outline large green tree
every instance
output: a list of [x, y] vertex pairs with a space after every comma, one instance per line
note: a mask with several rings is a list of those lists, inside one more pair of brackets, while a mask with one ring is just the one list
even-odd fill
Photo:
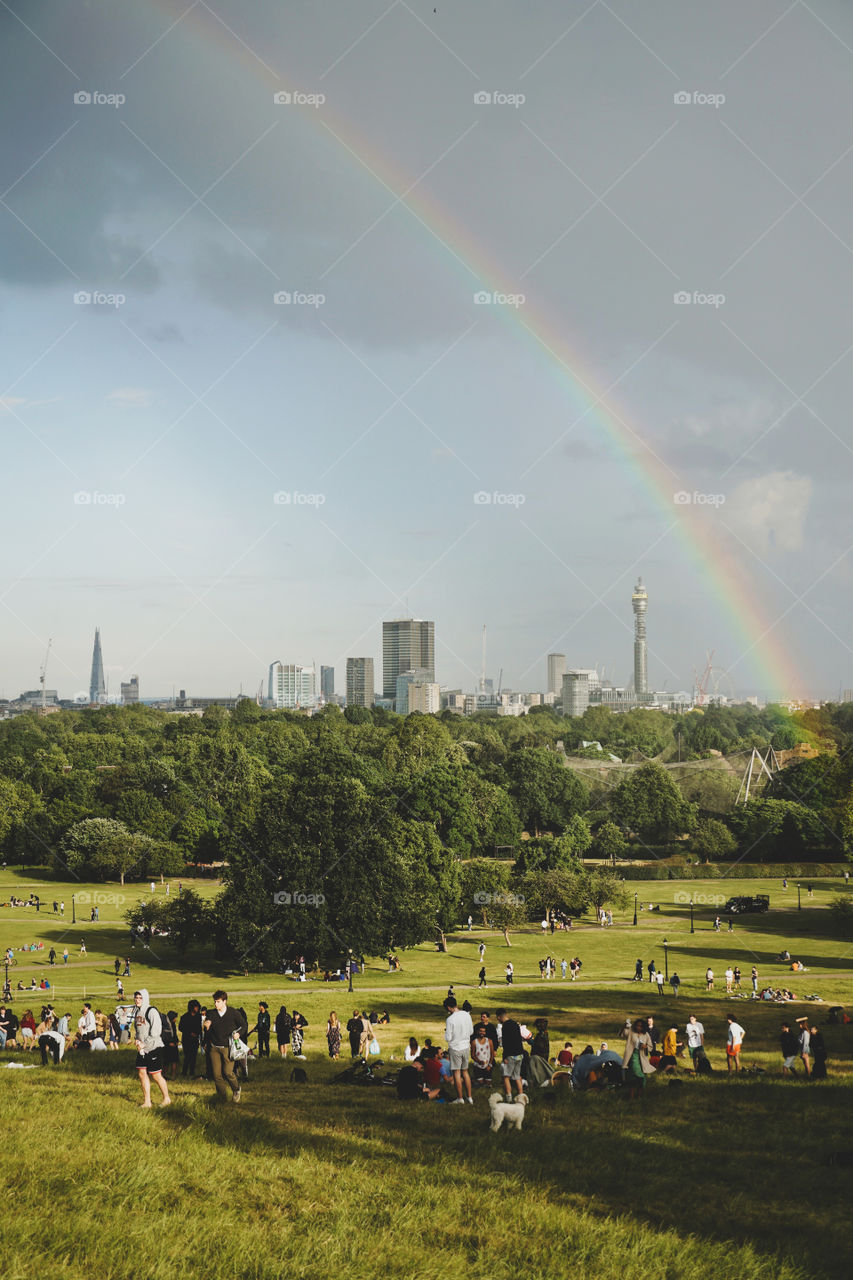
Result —
[[695, 808], [684, 800], [678, 787], [666, 769], [657, 763], [650, 762], [629, 773], [612, 792], [611, 810], [616, 820], [623, 828], [635, 832], [645, 840], [654, 842], [670, 840], [673, 836], [690, 830], [695, 822]]

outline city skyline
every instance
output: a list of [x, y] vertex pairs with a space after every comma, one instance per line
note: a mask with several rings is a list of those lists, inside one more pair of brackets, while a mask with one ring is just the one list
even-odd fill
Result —
[[49, 637], [51, 687], [89, 693], [92, 619], [101, 626], [110, 696], [137, 674], [146, 697], [177, 689], [256, 692], [274, 658], [344, 671], [349, 655], [382, 655], [382, 622], [408, 612], [436, 619], [435, 672], [443, 686], [476, 689], [481, 673], [480, 632], [488, 624], [488, 674], [517, 689], [541, 689], [547, 654], [565, 653], [567, 669], [603, 668], [620, 685], [631, 683], [632, 620], [623, 603], [639, 572], [655, 592], [646, 663], [650, 688], [689, 689], [709, 650], [742, 696], [830, 698], [851, 684], [849, 500], [853, 330], [847, 306], [853, 254], [846, 242], [853, 164], [825, 121], [849, 102], [853, 12], [830, 0], [806, 6], [724, 1], [683, 21], [675, 0], [588, 6], [583, 0], [539, 0], [535, 14], [482, 1], [418, 13], [402, 3], [240, 4], [124, 6], [13, 0], [0, 8], [0, 63], [13, 126], [2, 168], [3, 383], [0, 398], [7, 476], [0, 572], [0, 691], [8, 699], [35, 687]]

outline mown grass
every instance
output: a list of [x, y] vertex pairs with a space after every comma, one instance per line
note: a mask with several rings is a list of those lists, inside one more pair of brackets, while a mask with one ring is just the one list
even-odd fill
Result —
[[[136, 946], [132, 988], [145, 982], [157, 1002], [179, 1008], [190, 995], [207, 995], [224, 978], [233, 1002], [252, 1008], [258, 997], [301, 1008], [308, 1018], [306, 1086], [290, 1084], [290, 1060], [254, 1063], [240, 1106], [214, 1107], [206, 1081], [176, 1082], [172, 1109], [141, 1112], [131, 1052], [70, 1056], [60, 1068], [3, 1070], [6, 1060], [39, 1061], [25, 1054], [0, 1054], [0, 1099], [5, 1123], [4, 1271], [8, 1277], [208, 1277], [444, 1277], [450, 1272], [497, 1278], [701, 1274], [740, 1280], [832, 1280], [850, 1273], [850, 1169], [826, 1161], [832, 1153], [852, 1150], [853, 1026], [825, 1027], [831, 1078], [815, 1085], [781, 1080], [777, 1030], [783, 1016], [826, 1016], [820, 1004], [768, 1005], [703, 992], [704, 967], [757, 963], [763, 978], [840, 1003], [853, 998], [850, 943], [835, 936], [826, 903], [840, 887], [822, 885], [800, 913], [775, 883], [736, 889], [772, 893], [771, 915], [737, 920], [734, 935], [712, 932], [713, 909], [696, 912], [696, 934], [689, 934], [689, 909], [672, 901], [678, 884], [643, 884], [641, 902], [661, 902], [661, 912], [625, 916], [607, 931], [589, 924], [544, 941], [538, 931], [513, 936], [511, 952], [495, 933], [455, 933], [445, 956], [426, 946], [402, 953], [403, 973], [388, 975], [378, 960], [356, 979], [354, 998], [344, 986], [218, 971], [201, 951], [180, 962], [169, 950], [145, 960]], [[342, 1066], [327, 1057], [322, 1029], [331, 1007], [345, 1020], [353, 1006], [390, 1009], [392, 1023], [378, 1030], [384, 1058], [399, 1057], [409, 1033], [442, 1041], [442, 1000], [449, 981], [479, 1009], [506, 1003], [522, 1017], [550, 1016], [554, 1052], [565, 1037], [576, 1045], [615, 1040], [626, 1015], [654, 1012], [660, 1026], [695, 1009], [705, 1024], [712, 1062], [722, 1068], [726, 1012], [733, 1007], [747, 1029], [745, 1062], [763, 1066], [768, 1074], [730, 1080], [718, 1069], [711, 1079], [653, 1080], [642, 1103], [628, 1104], [619, 1093], [535, 1095], [521, 1133], [489, 1134], [486, 1097], [479, 1093], [474, 1109], [398, 1102], [391, 1088], [360, 1089], [326, 1083]], [[21, 911], [0, 913], [0, 943], [39, 936], [57, 946], [85, 935], [90, 956], [58, 971], [58, 1006], [76, 1015], [84, 989], [109, 1008], [115, 991], [111, 958], [126, 951], [126, 930], [117, 917], [70, 927], [68, 891], [65, 921]], [[635, 957], [663, 962], [662, 937], [685, 983], [678, 1001], [630, 981]], [[581, 980], [541, 982], [536, 961], [545, 951], [585, 960]], [[772, 960], [783, 944], [810, 965], [807, 975], [794, 975]], [[476, 993], [477, 943], [485, 937], [487, 971], [498, 980]], [[13, 979], [45, 968], [46, 953], [10, 972]], [[517, 969], [513, 989], [500, 981], [507, 954]], [[26, 881], [5, 873], [0, 898]], [[16, 1010], [41, 1001], [35, 993], [15, 996]], [[719, 893], [719, 881], [695, 885], [695, 890]]]

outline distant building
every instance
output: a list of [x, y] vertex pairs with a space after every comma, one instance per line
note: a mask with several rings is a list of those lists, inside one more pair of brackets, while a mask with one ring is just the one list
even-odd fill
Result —
[[[416, 707], [411, 704], [413, 696], [412, 691], [413, 686], [432, 686], [434, 683], [431, 672], [425, 668], [416, 668], [402, 672], [398, 675], [395, 686], [395, 710], [402, 715], [408, 715], [413, 709], [422, 710], [420, 706]], [[439, 711], [438, 703], [434, 710]]]
[[335, 691], [334, 687], [335, 683], [335, 676], [334, 667], [321, 665], [320, 670], [320, 691], [323, 702], [329, 702], [333, 700]]
[[562, 684], [563, 715], [575, 717], [583, 716], [589, 705], [589, 670], [570, 670], [564, 674]]
[[103, 704], [106, 700], [106, 687], [100, 637], [99, 628], [96, 628], [95, 632], [90, 680], [89, 701], [93, 704]]
[[312, 708], [317, 704], [316, 675], [314, 667], [304, 667], [298, 664], [286, 664], [278, 661], [269, 665], [268, 700], [270, 705], [278, 709], [297, 709]]
[[138, 675], [133, 675], [129, 682], [121, 682], [121, 702], [125, 705], [134, 704], [139, 702], [139, 680]]
[[353, 657], [347, 659], [346, 670], [346, 702], [348, 706], [373, 707], [375, 696], [374, 669], [374, 659], [370, 657]]
[[419, 712], [426, 714], [437, 714], [440, 709], [440, 689], [438, 684], [434, 682], [421, 682], [413, 681], [408, 686], [408, 704], [407, 713]]
[[566, 669], [566, 658], [564, 654], [552, 653], [547, 656], [547, 681], [546, 688], [549, 693], [559, 695], [562, 688], [562, 679]]
[[842, 702], [846, 703], [853, 702], [853, 689], [843, 689]]
[[383, 699], [396, 699], [397, 679], [403, 673], [414, 669], [426, 671], [428, 682], [435, 682], [434, 633], [434, 622], [409, 618], [383, 622]]

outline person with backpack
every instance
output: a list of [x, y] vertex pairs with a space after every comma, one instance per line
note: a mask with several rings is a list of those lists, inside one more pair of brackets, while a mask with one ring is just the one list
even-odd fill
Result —
[[183, 1053], [182, 1077], [194, 1077], [196, 1072], [196, 1063], [202, 1036], [202, 1022], [200, 1005], [198, 1001], [193, 999], [188, 1002], [187, 1011], [182, 1015], [178, 1025]]
[[155, 1081], [162, 1095], [161, 1107], [169, 1106], [171, 1102], [168, 1086], [162, 1074], [164, 1062], [162, 1028], [162, 1019], [157, 1009], [150, 1004], [149, 993], [145, 988], [134, 993], [135, 1010], [134, 1023], [137, 1056], [135, 1064], [143, 1095], [143, 1102], [139, 1105], [144, 1109], [151, 1108], [151, 1080]]

